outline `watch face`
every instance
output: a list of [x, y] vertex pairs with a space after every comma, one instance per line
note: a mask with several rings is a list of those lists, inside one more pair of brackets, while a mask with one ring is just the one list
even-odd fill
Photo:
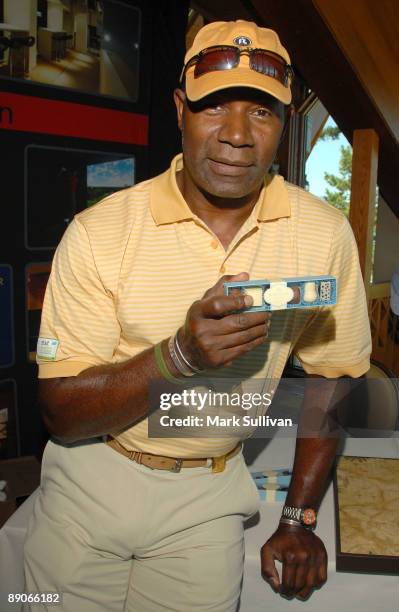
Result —
[[315, 524], [316, 522], [316, 512], [311, 508], [307, 508], [303, 510], [302, 517], [302, 523], [307, 526], [311, 526]]

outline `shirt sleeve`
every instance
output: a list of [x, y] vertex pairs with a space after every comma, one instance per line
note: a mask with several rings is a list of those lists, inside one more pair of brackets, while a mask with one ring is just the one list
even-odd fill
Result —
[[39, 378], [74, 376], [88, 367], [112, 362], [115, 349], [119, 342], [120, 328], [116, 314], [113, 296], [103, 285], [95, 263], [88, 234], [83, 225], [76, 216], [67, 229], [56, 251], [44, 300], [37, 351], [37, 362], [39, 366]]
[[357, 245], [350, 224], [343, 216], [340, 225], [333, 234], [329, 260], [329, 270], [325, 272], [337, 278], [337, 302], [336, 306], [317, 309], [302, 333], [294, 349], [305, 371], [310, 374], [317, 374], [330, 378], [343, 376], [358, 377], [367, 372], [370, 366], [371, 338], [366, 297], [359, 262]]

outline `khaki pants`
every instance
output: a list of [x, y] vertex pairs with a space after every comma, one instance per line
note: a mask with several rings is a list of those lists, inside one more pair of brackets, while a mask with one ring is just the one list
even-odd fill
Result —
[[241, 585], [244, 553], [243, 536], [243, 521], [256, 512], [259, 505], [258, 493], [240, 453], [228, 461], [224, 472], [213, 474], [210, 467], [186, 468], [179, 473], [151, 469], [133, 462], [118, 453], [98, 439], [66, 446], [49, 441], [43, 457], [41, 488], [29, 525], [25, 548], [25, 592], [63, 592], [63, 604], [57, 607], [40, 605], [25, 609], [71, 612], [234, 612], [237, 608]]

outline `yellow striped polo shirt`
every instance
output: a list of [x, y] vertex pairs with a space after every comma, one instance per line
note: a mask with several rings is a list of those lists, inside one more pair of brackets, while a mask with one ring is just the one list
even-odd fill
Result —
[[[77, 215], [67, 229], [55, 254], [43, 308], [40, 336], [55, 341], [58, 348], [46, 357], [38, 357], [40, 378], [75, 376], [88, 367], [127, 360], [171, 335], [183, 324], [188, 308], [225, 274], [249, 273], [251, 279], [277, 278], [312, 275], [335, 275], [338, 281], [338, 302], [335, 307], [315, 309], [293, 309], [273, 312], [268, 342], [235, 361], [228, 374], [245, 379], [279, 378], [291, 351], [297, 355], [306, 372], [331, 377], [346, 375], [357, 377], [368, 371], [371, 345], [366, 302], [359, 265], [357, 247], [348, 221], [342, 213], [304, 190], [285, 182], [281, 176], [267, 177], [259, 198], [250, 215], [226, 250], [209, 227], [190, 210], [176, 183], [176, 172], [182, 168], [182, 156], [178, 155], [164, 174], [112, 195]], [[148, 438], [148, 423], [146, 419], [120, 432], [118, 439], [126, 448], [177, 457], [213, 456], [225, 453], [236, 444], [237, 438]]]

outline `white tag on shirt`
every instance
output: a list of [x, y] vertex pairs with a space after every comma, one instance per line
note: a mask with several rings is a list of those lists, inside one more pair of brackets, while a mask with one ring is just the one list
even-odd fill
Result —
[[37, 356], [42, 359], [54, 360], [56, 356], [57, 350], [59, 345], [59, 341], [55, 339], [39, 337], [37, 344]]

